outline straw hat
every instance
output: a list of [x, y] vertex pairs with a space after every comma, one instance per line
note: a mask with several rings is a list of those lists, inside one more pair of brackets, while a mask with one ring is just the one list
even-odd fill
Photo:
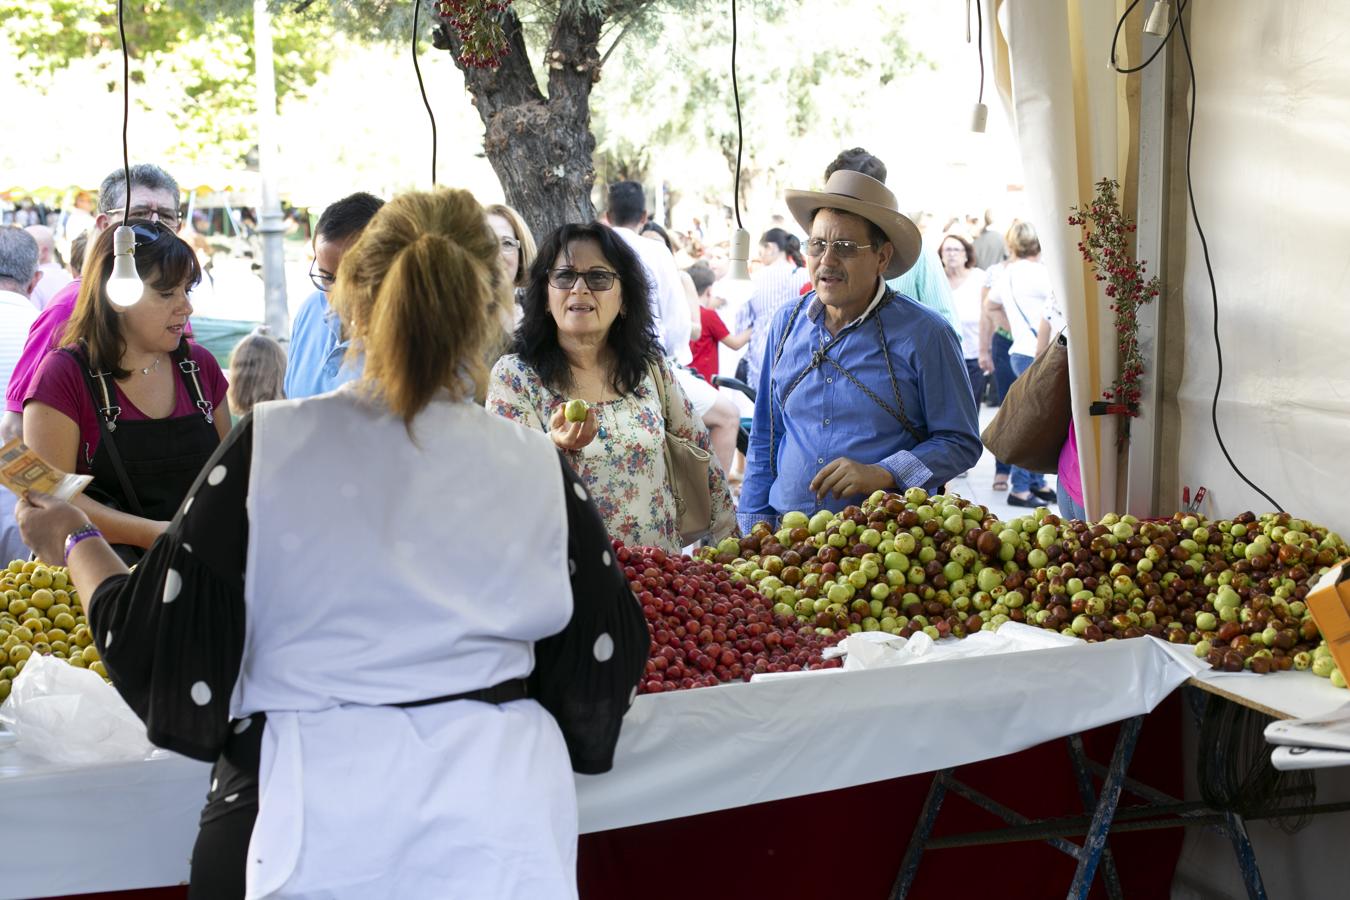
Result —
[[820, 209], [834, 209], [858, 215], [880, 228], [895, 247], [894, 256], [884, 275], [888, 279], [897, 277], [910, 269], [919, 258], [921, 251], [921, 236], [915, 224], [898, 210], [896, 197], [882, 182], [861, 173], [848, 170], [839, 170], [830, 176], [823, 191], [789, 190], [785, 192], [786, 205], [799, 225], [809, 233], [814, 215]]

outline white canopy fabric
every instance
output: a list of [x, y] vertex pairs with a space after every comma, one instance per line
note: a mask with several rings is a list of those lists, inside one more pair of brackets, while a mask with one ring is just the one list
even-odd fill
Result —
[[984, 0], [994, 59], [994, 75], [1021, 147], [1030, 219], [1038, 231], [1046, 264], [1067, 319], [1074, 417], [1077, 429], [1084, 497], [1089, 516], [1096, 518], [1115, 508], [1117, 475], [1116, 418], [1088, 416], [1088, 407], [1113, 380], [1117, 356], [1111, 311], [1090, 269], [1078, 254], [1079, 228], [1066, 224], [1071, 208], [1089, 202], [1098, 179], [1111, 177], [1122, 183], [1122, 195], [1130, 195], [1131, 112], [1125, 84], [1106, 64], [1111, 35], [1125, 2], [1098, 3], [1075, 0]]
[[[1189, 28], [1198, 88], [1192, 170], [1196, 198], [1217, 285], [1224, 368], [1218, 415], [1224, 442], [1240, 468], [1289, 512], [1350, 533], [1350, 479], [1345, 461], [1350, 450], [1350, 263], [1350, 59], [1336, 49], [1350, 32], [1350, 5], [1313, 0], [1289, 0], [1276, 6], [1257, 4], [1239, 15], [1219, 4], [1195, 3]], [[1230, 469], [1215, 438], [1209, 415], [1218, 369], [1210, 286], [1198, 234], [1187, 216], [1185, 232], [1171, 235], [1172, 252], [1184, 252], [1184, 329], [1169, 338], [1169, 363], [1183, 367], [1176, 396], [1178, 417], [1173, 457], [1179, 483], [1207, 485], [1211, 511], [1226, 514], [1272, 507]], [[1178, 103], [1173, 117], [1184, 116], [1187, 108]], [[1186, 77], [1184, 57], [1177, 76]]]

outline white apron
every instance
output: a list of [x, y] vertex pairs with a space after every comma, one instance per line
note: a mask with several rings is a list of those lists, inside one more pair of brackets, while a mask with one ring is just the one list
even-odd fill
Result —
[[465, 403], [437, 399], [417, 418], [411, 442], [402, 423], [350, 385], [329, 395], [256, 407], [250, 489], [245, 651], [230, 710], [235, 718], [265, 711], [257, 818], [247, 864], [247, 898], [575, 898], [576, 815], [574, 785], [565, 744], [553, 718], [532, 699], [501, 705], [462, 700], [407, 709], [385, 705], [471, 691], [530, 674], [534, 641], [559, 632], [571, 617], [566, 514], [558, 458], [548, 438]]

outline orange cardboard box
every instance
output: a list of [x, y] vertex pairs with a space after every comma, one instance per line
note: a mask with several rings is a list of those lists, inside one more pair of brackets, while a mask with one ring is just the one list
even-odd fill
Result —
[[1318, 627], [1328, 644], [1338, 668], [1343, 673], [1350, 672], [1350, 558], [1340, 562], [1323, 574], [1306, 597], [1306, 603]]

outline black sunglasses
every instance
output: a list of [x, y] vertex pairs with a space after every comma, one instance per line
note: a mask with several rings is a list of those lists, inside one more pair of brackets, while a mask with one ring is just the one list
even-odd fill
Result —
[[602, 269], [592, 269], [582, 272], [568, 268], [549, 270], [548, 277], [549, 284], [561, 290], [571, 290], [579, 279], [583, 280], [591, 292], [600, 292], [610, 289], [618, 277], [618, 273], [610, 270]]
[[137, 247], [146, 246], [154, 243], [164, 236], [173, 234], [173, 232], [165, 226], [157, 222], [137, 223], [131, 225]]

